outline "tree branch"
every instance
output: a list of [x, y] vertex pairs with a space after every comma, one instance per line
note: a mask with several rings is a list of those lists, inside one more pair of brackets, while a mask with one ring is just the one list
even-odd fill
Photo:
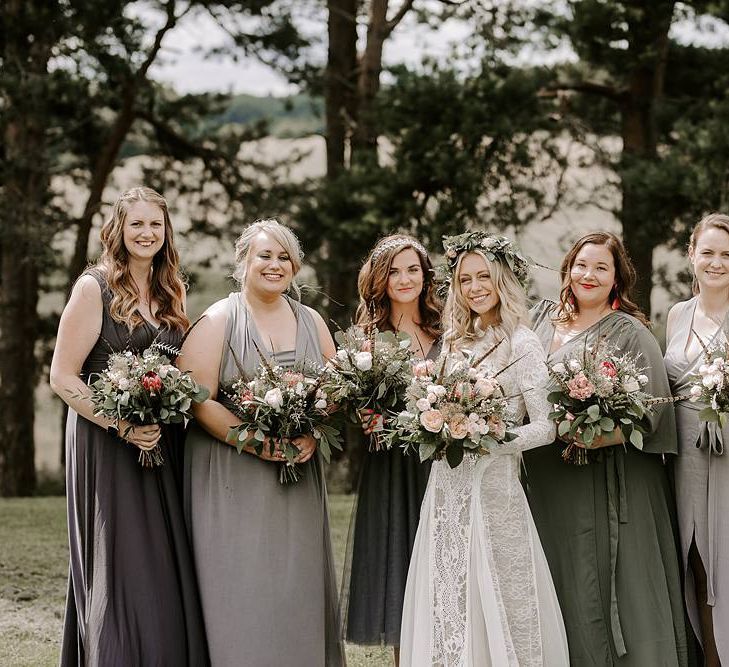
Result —
[[387, 21], [385, 28], [385, 36], [389, 36], [395, 28], [402, 20], [414, 4], [414, 0], [403, 0], [403, 2], [399, 9], [391, 20]]
[[176, 0], [170, 0], [166, 6], [167, 19], [165, 23], [157, 32], [152, 46], [146, 58], [134, 76], [139, 81], [145, 79], [149, 69], [155, 60], [160, 50], [162, 41], [166, 34], [177, 25], [180, 19], [184, 17], [192, 8], [191, 3], [179, 16], [175, 14], [176, 4]]

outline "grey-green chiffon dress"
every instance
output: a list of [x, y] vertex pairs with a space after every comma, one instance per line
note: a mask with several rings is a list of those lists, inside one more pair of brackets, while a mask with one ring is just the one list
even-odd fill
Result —
[[[186, 437], [184, 471], [185, 511], [192, 543], [211, 661], [215, 667], [339, 667], [344, 664], [343, 647], [338, 635], [338, 605], [328, 520], [327, 496], [321, 460], [318, 454], [305, 464], [303, 477], [295, 484], [281, 485], [278, 478], [278, 463], [263, 460], [218, 441], [193, 422]], [[249, 379], [255, 374], [261, 362], [253, 342], [265, 353], [269, 345], [259, 335], [239, 292], [227, 297], [228, 316], [218, 384], [225, 387], [240, 374], [231, 347]], [[312, 316], [300, 303], [288, 299], [297, 319], [296, 349], [275, 354], [276, 363], [289, 367], [308, 359], [320, 365], [322, 360], [316, 325]], [[226, 401], [219, 389], [218, 401]]]
[[[567, 631], [571, 664], [576, 667], [601, 666], [662, 667], [688, 665], [689, 655], [681, 582], [674, 495], [664, 458], [677, 452], [674, 412], [670, 404], [654, 410], [642, 452], [630, 445], [601, 448], [594, 463], [583, 466], [570, 465], [561, 459], [561, 443], [525, 452], [525, 485], [534, 520], [549, 563]], [[544, 301], [533, 309], [534, 328], [548, 354], [548, 363], [553, 364], [579, 352], [586, 341], [593, 344], [600, 335], [623, 352], [642, 353], [649, 381], [646, 390], [656, 396], [671, 395], [659, 346], [650, 331], [636, 319], [618, 310], [609, 314], [596, 324], [549, 355], [554, 333], [552, 302]]]
[[[707, 574], [708, 602], [712, 606], [715, 641], [722, 664], [729, 665], [729, 517], [729, 454], [725, 451], [729, 443], [729, 427], [719, 428], [714, 424], [699, 421], [698, 413], [706, 404], [682, 401], [675, 406], [679, 440], [679, 455], [675, 468], [678, 515], [685, 580], [686, 603], [695, 634], [701, 639], [701, 631], [692, 570], [688, 566], [688, 551], [694, 539]], [[690, 359], [685, 354], [697, 301], [696, 297], [677, 305], [672, 338], [667, 343], [665, 362], [668, 375], [675, 395], [688, 395], [692, 376], [703, 362], [702, 353]], [[726, 337], [727, 327], [726, 321], [719, 331]]]

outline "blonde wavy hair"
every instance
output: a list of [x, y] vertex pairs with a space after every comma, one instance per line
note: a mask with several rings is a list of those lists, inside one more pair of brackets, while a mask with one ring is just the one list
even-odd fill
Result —
[[248, 267], [250, 251], [253, 240], [259, 233], [263, 232], [267, 234], [281, 246], [288, 255], [292, 266], [293, 278], [289, 287], [300, 298], [300, 288], [296, 283], [295, 278], [302, 266], [303, 253], [298, 239], [292, 230], [274, 218], [258, 220], [252, 223], [241, 233], [235, 244], [235, 266], [232, 276], [242, 288], [245, 284]]
[[476, 254], [483, 258], [489, 269], [491, 279], [500, 302], [495, 306], [495, 323], [509, 338], [519, 324], [529, 324], [529, 317], [527, 303], [527, 296], [518, 278], [507, 264], [498, 258], [491, 261], [478, 248], [461, 254], [456, 263], [449, 289], [443, 316], [443, 320], [446, 331], [444, 335], [444, 345], [456, 347], [480, 337], [485, 333], [480, 324], [480, 316], [471, 309], [462, 291], [460, 280], [460, 273], [464, 258], [470, 254]]
[[391, 305], [387, 292], [390, 268], [395, 257], [401, 252], [407, 249], [413, 249], [418, 256], [423, 274], [423, 287], [418, 301], [420, 321], [418, 323], [425, 332], [434, 339], [439, 338], [441, 331], [440, 317], [442, 305], [437, 295], [432, 264], [422, 245], [415, 238], [402, 234], [395, 234], [382, 239], [375, 245], [361, 269], [358, 278], [358, 290], [360, 299], [355, 318], [358, 324], [368, 324], [372, 318], [379, 331], [391, 330], [393, 326], [390, 320]]
[[140, 201], [149, 202], [159, 207], [163, 216], [165, 236], [163, 245], [153, 258], [149, 300], [158, 303], [158, 309], [154, 315], [163, 328], [185, 330], [190, 325], [183, 306], [186, 286], [180, 267], [179, 256], [174, 244], [174, 235], [166, 200], [153, 189], [146, 187], [136, 187], [122, 193], [115, 202], [110, 218], [103, 224], [100, 235], [102, 250], [101, 256], [95, 266], [104, 276], [112, 295], [109, 307], [110, 314], [115, 321], [126, 324], [130, 331], [144, 323], [144, 319], [137, 309], [140, 295], [130, 271], [128, 251], [124, 243], [124, 229], [130, 205]]

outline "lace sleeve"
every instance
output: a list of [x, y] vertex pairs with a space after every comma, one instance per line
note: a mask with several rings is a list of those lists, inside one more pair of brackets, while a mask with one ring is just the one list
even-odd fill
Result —
[[[530, 330], [520, 327], [514, 334], [512, 341], [512, 352], [511, 357], [514, 364], [509, 370], [515, 379], [516, 392], [521, 394], [516, 400], [523, 403], [530, 422], [509, 429], [518, 436], [514, 440], [499, 446], [498, 453], [511, 453], [520, 452], [552, 443], [556, 435], [555, 425], [548, 417], [551, 408], [547, 398], [549, 391], [549, 379], [544, 351], [536, 334]], [[519, 410], [517, 414], [523, 414], [524, 410]]]

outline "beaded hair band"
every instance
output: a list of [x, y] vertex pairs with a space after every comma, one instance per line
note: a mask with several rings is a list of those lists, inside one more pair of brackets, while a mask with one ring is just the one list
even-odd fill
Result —
[[420, 253], [427, 256], [427, 252], [423, 245], [414, 239], [402, 238], [393, 238], [376, 246], [370, 257], [370, 262], [375, 262], [379, 256], [388, 250], [395, 249], [400, 247], [411, 246], [417, 250]]

